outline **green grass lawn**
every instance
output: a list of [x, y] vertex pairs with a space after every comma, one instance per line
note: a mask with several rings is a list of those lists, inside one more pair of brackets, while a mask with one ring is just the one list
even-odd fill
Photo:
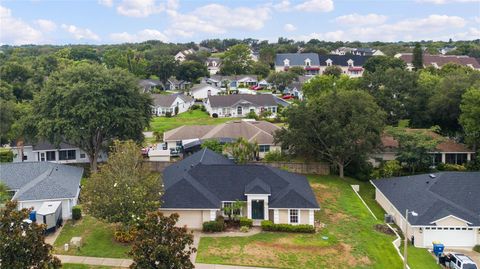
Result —
[[[315, 216], [326, 225], [318, 234], [262, 233], [248, 237], [211, 238], [205, 237], [201, 238], [196, 262], [209, 263], [257, 266], [283, 268], [402, 268], [402, 262], [392, 244], [395, 237], [378, 232], [373, 228], [375, 224], [382, 223], [383, 217], [383, 210], [375, 203], [373, 186], [368, 183], [350, 179], [343, 179], [333, 176], [309, 176], [310, 183], [323, 209]], [[438, 268], [434, 261], [424, 249], [414, 249], [410, 255], [410, 263], [412, 269], [421, 268]], [[356, 184], [360, 185], [361, 194], [377, 216], [382, 217], [377, 221], [373, 218], [363, 204], [351, 189], [350, 184]], [[328, 236], [327, 240], [323, 240], [322, 236]]]
[[210, 117], [207, 113], [200, 110], [193, 110], [185, 112], [171, 118], [163, 117], [154, 117], [150, 124], [150, 131], [154, 131], [163, 132], [179, 127], [183, 125], [214, 125], [223, 123], [232, 120], [232, 118], [214, 118]]
[[[127, 253], [130, 248], [128, 245], [118, 243], [114, 241], [113, 234], [113, 227], [94, 218], [89, 216], [83, 216], [83, 218], [74, 224], [70, 221], [66, 223], [54, 244], [54, 250], [56, 254], [83, 256], [119, 258], [128, 258]], [[65, 243], [70, 243], [71, 237], [80, 236], [83, 240], [83, 245], [80, 249], [70, 248], [69, 251], [64, 251], [63, 247]]]
[[72, 264], [64, 263], [66, 264], [62, 264], [62, 268], [65, 269], [117, 269], [117, 267], [99, 266], [88, 265], [80, 264]]

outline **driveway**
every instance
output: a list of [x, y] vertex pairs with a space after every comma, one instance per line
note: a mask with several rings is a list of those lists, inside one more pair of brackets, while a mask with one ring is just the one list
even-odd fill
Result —
[[469, 257], [479, 266], [480, 266], [480, 253], [474, 251], [470, 249], [447, 249], [446, 248], [445, 253], [452, 252], [457, 253], [461, 253]]

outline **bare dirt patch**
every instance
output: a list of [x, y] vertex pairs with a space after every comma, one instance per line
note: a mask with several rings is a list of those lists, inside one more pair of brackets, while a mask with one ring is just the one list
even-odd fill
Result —
[[324, 201], [334, 202], [336, 201], [339, 193], [338, 190], [337, 190], [332, 187], [319, 183], [312, 183], [311, 186], [314, 191], [317, 201], [321, 203], [326, 202]]

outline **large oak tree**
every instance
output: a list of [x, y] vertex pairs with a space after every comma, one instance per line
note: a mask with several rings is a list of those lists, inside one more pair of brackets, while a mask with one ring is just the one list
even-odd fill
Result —
[[138, 141], [143, 139], [142, 131], [148, 126], [151, 116], [151, 98], [147, 95], [140, 93], [135, 77], [126, 71], [118, 69], [108, 69], [98, 64], [91, 64], [83, 63], [66, 69], [51, 76], [35, 102], [34, 106], [36, 110], [36, 119], [40, 137], [46, 138], [55, 144], [65, 140], [81, 148], [87, 153], [90, 160], [91, 169], [96, 172], [98, 155], [107, 148], [113, 139], [132, 139]]

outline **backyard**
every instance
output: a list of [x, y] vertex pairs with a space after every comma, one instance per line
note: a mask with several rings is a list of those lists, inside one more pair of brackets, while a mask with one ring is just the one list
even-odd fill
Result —
[[210, 117], [207, 113], [200, 110], [191, 110], [186, 112], [170, 118], [166, 117], [154, 117], [150, 124], [150, 131], [156, 131], [162, 133], [169, 130], [179, 127], [183, 125], [214, 125], [223, 123], [232, 120], [232, 118], [214, 118]]
[[[202, 237], [200, 243], [196, 262], [209, 263], [285, 268], [402, 268], [402, 262], [392, 244], [395, 237], [374, 230], [374, 225], [383, 222], [383, 211], [376, 203], [374, 199], [374, 189], [370, 184], [352, 179], [342, 179], [332, 176], [310, 176], [309, 180], [320, 204], [322, 209], [316, 216], [325, 226], [318, 234], [262, 233], [248, 237], [218, 238]], [[409, 259], [412, 268], [439, 268], [426, 250], [410, 248]], [[360, 185], [361, 194], [374, 213], [380, 220], [376, 221], [351, 189], [350, 184], [356, 184]]]

